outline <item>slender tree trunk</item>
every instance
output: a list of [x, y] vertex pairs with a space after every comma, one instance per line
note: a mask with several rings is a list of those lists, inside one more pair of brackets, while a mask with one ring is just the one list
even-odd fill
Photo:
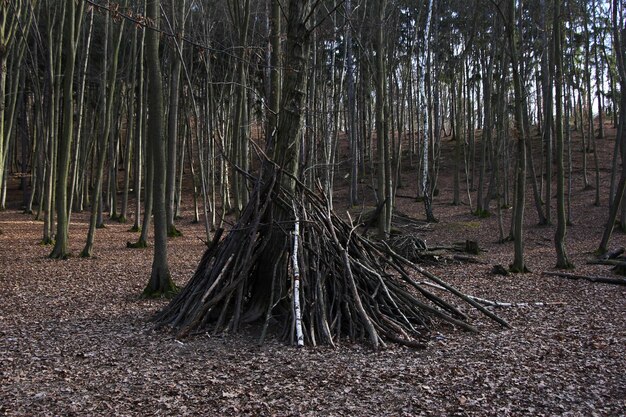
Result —
[[554, 239], [557, 258], [556, 268], [569, 268], [573, 267], [568, 258], [565, 241], [566, 233], [566, 215], [564, 193], [564, 184], [565, 178], [563, 157], [564, 149], [563, 126], [563, 75], [561, 35], [561, 0], [555, 0], [554, 5], [554, 26], [553, 30], [554, 41], [555, 93], [556, 117], [555, 121], [556, 133], [557, 191], [556, 199], [557, 203], [557, 226]]
[[275, 136], [276, 132], [280, 106], [281, 70], [280, 71], [281, 55], [281, 9], [279, 0], [268, 0], [271, 5], [270, 32], [270, 48], [271, 52], [269, 66], [270, 76], [270, 86], [268, 102], [268, 125], [266, 135], [266, 143], [270, 144]]
[[[434, 215], [432, 207], [432, 185], [430, 181], [429, 163], [430, 151], [430, 135], [427, 98], [425, 77], [427, 68], [426, 62], [428, 61], [430, 52], [430, 31], [433, 7], [433, 1], [429, 0], [424, 35], [424, 49], [422, 57], [422, 70], [420, 73], [419, 87], [420, 91], [420, 113], [423, 120], [422, 135], [422, 164], [421, 181], [426, 219], [429, 222], [436, 222], [437, 220]], [[435, 112], [439, 111], [436, 107]], [[434, 134], [438, 135], [436, 130]]]
[[[4, 143], [0, 148], [5, 150], [4, 157], [5, 161], [0, 164], [4, 166], [4, 174], [0, 174], [2, 181], [0, 184], [0, 210], [6, 209], [6, 203], [8, 180], [8, 174], [11, 169], [11, 161], [17, 160], [17, 137], [20, 135], [16, 128], [18, 116], [18, 103], [23, 100], [23, 92], [20, 88], [27, 74], [22, 71], [24, 60], [23, 60], [28, 43], [28, 39], [24, 33], [18, 37], [13, 36], [14, 41], [11, 42], [10, 52], [8, 61], [10, 65], [9, 69], [0, 70], [0, 73], [12, 74], [7, 81], [11, 81], [2, 90], [7, 90], [6, 94], [8, 99], [8, 108], [4, 108], [4, 123], [7, 125], [2, 128], [3, 134], [0, 138]], [[20, 24], [30, 26], [33, 14], [32, 12], [27, 14], [28, 21], [24, 21]], [[18, 18], [21, 18], [22, 11], [13, 9]], [[2, 23], [6, 32], [7, 21], [3, 19]], [[15, 6], [20, 7], [20, 2], [17, 1]], [[21, 28], [20, 32], [23, 32], [23, 28]], [[17, 20], [15, 17], [11, 20]], [[2, 43], [0, 40], [0, 48]]]
[[[553, 76], [553, 70], [549, 63], [553, 60], [554, 48], [549, 39], [549, 19], [546, 19], [545, 13], [540, 13], [543, 29], [542, 40], [543, 48], [543, 52], [541, 60], [542, 76], [543, 120], [543, 138], [545, 153], [545, 190], [544, 200], [545, 208], [545, 215], [543, 219], [540, 218], [540, 224], [551, 224], [552, 210], [552, 184], [553, 144], [552, 131], [554, 123], [553, 118], [553, 86], [551, 81]], [[548, 10], [546, 6], [546, 0], [542, 0], [543, 10]]]
[[355, 206], [359, 200], [358, 192], [360, 155], [359, 144], [356, 130], [357, 120], [355, 89], [354, 60], [354, 54], [352, 42], [352, 5], [351, 0], [346, 0], [345, 5], [347, 25], [345, 31], [346, 65], [347, 101], [346, 127], [348, 140], [350, 147], [351, 162], [350, 181], [350, 205]]
[[70, 218], [73, 208], [78, 207], [78, 211], [82, 210], [82, 205], [75, 203], [74, 198], [77, 197], [80, 203], [81, 189], [80, 185], [86, 174], [86, 167], [84, 163], [80, 164], [81, 158], [85, 160], [87, 158], [80, 153], [86, 154], [87, 152], [83, 136], [85, 107], [85, 97], [87, 74], [88, 65], [90, 60], [91, 52], [91, 44], [93, 32], [94, 10], [89, 11], [89, 27], [84, 48], [85, 50], [80, 78], [80, 90], [78, 94], [77, 117], [78, 117], [75, 138], [75, 148], [71, 165], [73, 169], [68, 207], [69, 207], [68, 216], [68, 223], [70, 222]]
[[[599, 56], [598, 49], [604, 44], [596, 37], [598, 36], [597, 17], [597, 4], [596, 0], [592, 0], [591, 7], [593, 12], [592, 16], [593, 20], [593, 36], [596, 46], [594, 49], [594, 62], [596, 81], [596, 87], [598, 110], [598, 132], [597, 139], [604, 139], [604, 116], [602, 91], [603, 83], [603, 67], [602, 62]], [[597, 199], [599, 199], [599, 191], [597, 191]], [[594, 141], [594, 143], [594, 153], [596, 150]], [[595, 205], [599, 205], [599, 201], [597, 201]]]
[[[20, 89], [22, 90], [21, 101], [18, 107], [18, 113], [21, 118], [18, 122], [21, 126], [19, 133], [21, 148], [21, 162], [20, 166], [21, 176], [20, 182], [23, 197], [22, 206], [26, 213], [30, 199], [31, 190], [29, 190], [29, 179], [26, 175], [28, 171], [29, 167], [28, 161], [30, 160], [32, 155], [31, 151], [30, 142], [31, 135], [29, 125], [29, 113], [26, 96], [28, 96], [28, 93], [26, 89], [26, 77], [22, 77]], [[34, 165], [31, 161], [31, 174], [34, 169]]]
[[103, 210], [106, 206], [109, 211], [109, 219], [119, 221], [119, 216], [117, 211], [118, 201], [117, 195], [118, 187], [119, 150], [121, 141], [121, 124], [122, 118], [121, 116], [123, 104], [123, 85], [121, 85], [118, 93], [114, 97], [114, 109], [120, 109], [113, 114], [111, 130], [109, 142], [109, 160], [106, 196], [104, 200], [106, 204], [102, 206]]
[[[178, 165], [178, 170], [176, 183], [174, 207], [174, 218], [177, 219], [181, 217], [181, 209], [183, 189], [183, 179], [185, 172], [184, 165], [187, 140], [189, 131], [187, 123], [183, 122], [181, 140], [178, 152], [179, 156]], [[195, 194], [195, 180], [192, 173], [192, 179], [194, 191]], [[181, 124], [186, 117], [184, 117], [180, 120]]]
[[[529, 137], [526, 141], [526, 145], [528, 158], [528, 166], [533, 193], [535, 205], [540, 225], [544, 225], [549, 224], [549, 222], [542, 207], [542, 202], [540, 186], [539, 186], [535, 169], [533, 155], [532, 141]], [[524, 102], [524, 108], [523, 112], [525, 132], [529, 135], [531, 131], [531, 127], [529, 119], [528, 107], [526, 102]]]
[[145, 30], [141, 31], [141, 38], [139, 44], [138, 68], [137, 83], [138, 87], [134, 93], [138, 104], [135, 126], [136, 131], [134, 137], [135, 142], [134, 163], [135, 170], [134, 175], [135, 203], [135, 217], [134, 224], [130, 231], [140, 231], [142, 222], [141, 211], [142, 170], [144, 155], [144, 133], [145, 127], [144, 123], [146, 110], [145, 102], [146, 102], [144, 89], [145, 81], [144, 72]]
[[148, 120], [148, 90], [145, 93], [145, 106], [143, 124], [142, 137], [146, 138], [143, 142], [143, 150], [145, 165], [145, 173], [144, 184], [145, 182], [144, 212], [142, 220], [141, 233], [136, 243], [127, 244], [128, 247], [139, 248], [143, 248], [147, 247], [148, 234], [153, 213], [153, 200], [154, 190], [152, 184], [153, 184], [154, 170], [154, 164], [152, 156], [152, 141], [149, 140], [147, 128]]
[[620, 111], [617, 140], [619, 141], [622, 164], [621, 176], [614, 197], [609, 206], [609, 215], [598, 250], [601, 253], [605, 253], [608, 248], [608, 243], [612, 233], [619, 210], [620, 204], [624, 204], [626, 185], [626, 115], [624, 111], [626, 108], [626, 54], [623, 49], [626, 36], [626, 26], [624, 25], [623, 14], [618, 14], [618, 0], [613, 0], [612, 5], [613, 8], [612, 13], [613, 41], [620, 81]]
[[[175, 199], [175, 189], [177, 166], [177, 157], [179, 110], [180, 92], [180, 84], [182, 64], [181, 55], [183, 42], [177, 42], [177, 49], [172, 55], [173, 63], [171, 67], [170, 78], [170, 84], [169, 107], [167, 127], [167, 159], [165, 191], [166, 203], [167, 234], [171, 237], [180, 236], [181, 234], [176, 228], [174, 224], [175, 210], [174, 211]], [[185, 15], [185, 0], [171, 0], [171, 6], [172, 16], [171, 23], [172, 29], [178, 38], [182, 39], [184, 35]]]
[[589, 130], [585, 128], [585, 122], [583, 102], [583, 91], [581, 87], [578, 94], [578, 102], [580, 117], [581, 148], [582, 154], [582, 162], [583, 184], [583, 188], [586, 190], [591, 188], [588, 176], [587, 161], [587, 149], [588, 145], [586, 141], [586, 132]]
[[[154, 238], [154, 250], [151, 274], [147, 285], [143, 292], [146, 297], [170, 296], [176, 289], [171, 277], [169, 269], [167, 245], [167, 227], [165, 193], [166, 169], [166, 141], [163, 132], [164, 123], [163, 119], [164, 113], [162, 75], [159, 57], [159, 33], [150, 27], [146, 35], [146, 52], [149, 85], [148, 90], [148, 106], [150, 115], [148, 121], [148, 139], [151, 144], [151, 151], [148, 157], [152, 158], [154, 169], [152, 186], [153, 192]], [[155, 29], [159, 27], [159, 8], [160, 0], [147, 0], [147, 16], [155, 23]]]
[[[76, 8], [74, 0], [66, 0], [65, 5], [65, 23], [63, 31], [64, 58], [63, 116], [63, 124], [61, 136], [57, 142], [57, 173], [56, 182], [57, 195], [56, 200], [57, 228], [55, 244], [49, 258], [62, 259], [69, 255], [68, 240], [69, 225], [68, 220], [68, 183], [70, 159], [74, 119], [73, 90], [76, 50], [76, 41], [75, 37], [76, 25]], [[83, 13], [78, 13], [80, 18]]]
[[135, 151], [134, 146], [135, 142], [134, 138], [135, 132], [135, 124], [136, 120], [135, 115], [135, 106], [137, 98], [135, 97], [136, 83], [137, 31], [133, 35], [133, 44], [132, 48], [133, 54], [133, 59], [131, 73], [131, 81], [128, 88], [127, 109], [126, 147], [124, 161], [124, 182], [121, 209], [118, 221], [125, 224], [128, 220], [128, 212], [131, 174], [133, 155]]
[[486, 179], [487, 159], [487, 148], [491, 142], [492, 132], [492, 110], [491, 110], [493, 74], [493, 55], [483, 59], [482, 67], [483, 67], [482, 81], [483, 85], [482, 91], [483, 95], [483, 115], [482, 134], [480, 146], [480, 160], [479, 179], [477, 195], [477, 214], [480, 216], [486, 215], [489, 211], [489, 205], [484, 196], [484, 191]]
[[[573, 85], [572, 78], [570, 78], [570, 82], [567, 86], [567, 91], [565, 97], [565, 118], [566, 122], [565, 129], [565, 137], [567, 149], [567, 156], [568, 160], [567, 165], [568, 170], [567, 177], [567, 215], [566, 224], [569, 226], [573, 224], [572, 202], [573, 182], [572, 139], [570, 123], [572, 118], [571, 114], [572, 110], [575, 114], [575, 91]], [[568, 71], [571, 75], [572, 70], [571, 60], [568, 64]], [[570, 56], [572, 56], [570, 49]]]
[[[109, 133], [106, 128], [111, 125], [106, 122], [109, 106], [109, 102], [112, 98], [110, 92], [114, 85], [107, 91], [108, 68], [109, 40], [110, 20], [109, 16], [105, 16], [104, 41], [102, 68], [103, 78], [101, 84], [100, 102], [101, 110], [104, 114], [101, 120], [102, 126], [102, 134], [95, 142], [93, 153], [97, 159], [97, 163], [95, 175], [95, 183], [93, 187], [91, 199], [91, 207], [89, 215], [89, 228], [87, 232], [87, 239], [80, 256], [84, 258], [89, 257], [93, 254], [93, 245], [96, 233], [96, 229], [99, 224], [99, 215], [102, 196], [102, 183], [104, 175], [104, 165], [106, 158], [106, 146], [108, 142]], [[92, 175], [94, 174], [92, 168]]]
[[386, 53], [385, 32], [385, 24], [386, 0], [380, 0], [377, 4], [376, 14], [378, 17], [375, 39], [376, 58], [375, 62], [376, 74], [375, 80], [376, 100], [376, 123], [377, 145], [378, 168], [377, 173], [377, 196], [378, 204], [383, 204], [384, 206], [380, 213], [378, 221], [378, 232], [381, 238], [388, 238], [391, 227], [391, 217], [393, 201], [391, 201], [391, 194], [392, 190], [391, 175], [390, 144], [387, 121], [387, 112], [386, 65], [385, 57]]
[[525, 141], [527, 140], [523, 120], [523, 101], [525, 98], [521, 77], [519, 71], [518, 35], [515, 23], [516, 19], [515, 14], [515, 0], [510, 0], [507, 11], [508, 17], [508, 33], [515, 98], [515, 123], [517, 131], [517, 161], [516, 178], [515, 215], [513, 220], [514, 228], [514, 259], [511, 268], [512, 272], [527, 272], [524, 260], [524, 235], [523, 230], [525, 203], [526, 179], [526, 150]]
[[460, 114], [462, 111], [462, 107], [459, 102], [461, 101], [461, 89], [457, 84], [456, 79], [453, 79], [452, 84], [452, 89], [451, 93], [453, 97], [451, 107], [453, 110], [453, 129], [454, 151], [453, 178], [453, 199], [452, 204], [456, 206], [460, 205], [460, 184], [461, 146], [461, 136], [462, 132], [461, 123], [461, 118]]
[[[187, 157], [190, 175], [192, 179], [193, 195], [193, 213], [194, 211], [192, 222], [194, 224], [199, 222], [199, 212], [198, 195], [199, 193], [197, 183], [197, 175], [194, 160], [193, 145], [191, 140], [188, 140], [186, 144], [187, 148]], [[196, 132], [190, 134], [194, 135], [198, 135], [200, 133]], [[191, 127], [190, 130], [194, 130]]]
[[470, 69], [469, 62], [465, 64], [465, 70], [467, 79], [466, 86], [467, 115], [466, 122], [468, 142], [467, 152], [468, 150], [468, 162], [466, 170], [467, 174], [468, 190], [468, 199], [471, 201], [470, 191], [474, 191], [476, 172], [476, 166], [475, 162], [476, 158], [475, 145], [475, 134], [474, 105], [474, 81]]
[[5, 131], [5, 113], [6, 105], [5, 100], [10, 97], [6, 94], [7, 78], [7, 63], [11, 44], [15, 36], [18, 26], [22, 9], [21, 5], [21, 1], [15, 1], [11, 8], [7, 3], [0, 8], [0, 104], [0, 188], [3, 188], [5, 171], [8, 149], [8, 132]]
[[594, 131], [593, 109], [591, 81], [591, 52], [590, 50], [591, 34], [589, 30], [589, 11], [585, 9], [584, 25], [585, 41], [585, 77], [587, 104], [588, 119], [587, 138], [588, 142], [586, 147], [583, 152], [594, 152], [595, 176], [595, 197], [595, 204], [600, 205], [599, 196], [599, 164], [597, 155], [596, 142]]
[[[86, 243], [81, 253], [81, 257], [90, 257], [92, 254], [96, 228], [103, 227], [102, 220], [103, 201], [102, 188], [107, 151], [107, 146], [109, 143], [111, 134], [113, 111], [113, 105], [115, 101], [117, 67], [118, 65], [118, 58], [123, 32], [123, 21], [119, 23], [119, 33], [112, 54], [111, 67], [110, 71], [107, 71], [106, 58], [108, 51], [107, 42], [104, 49], [105, 58], [103, 66], [105, 76], [102, 84], [103, 104], [104, 108], [103, 131], [102, 135], [95, 150], [98, 150], [95, 184], [93, 188], [89, 227]], [[111, 18], [107, 16], [107, 28], [109, 27]], [[106, 36], [108, 40], [108, 29], [106, 29]]]
[[62, 28], [65, 21], [65, 15], [61, 12], [60, 22], [56, 20], [56, 13], [61, 9], [57, 5], [52, 13], [50, 26], [48, 30], [49, 51], [48, 56], [49, 65], [48, 70], [49, 96], [48, 125], [46, 126], [47, 150], [47, 166], [45, 179], [44, 218], [44, 228], [42, 244], [53, 244], [55, 224], [55, 208], [57, 149], [56, 143], [58, 140], [59, 116], [60, 112], [59, 105], [59, 98], [61, 94], [61, 85], [57, 75], [61, 73], [61, 66], [63, 46], [62, 39], [63, 30], [58, 32], [58, 38], [55, 38], [55, 24], [59, 24]]

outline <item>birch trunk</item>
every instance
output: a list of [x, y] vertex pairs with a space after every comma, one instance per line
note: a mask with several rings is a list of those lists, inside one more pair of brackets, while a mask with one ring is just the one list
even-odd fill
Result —
[[424, 35], [424, 49], [421, 58], [422, 70], [420, 73], [419, 85], [420, 95], [420, 114], [423, 120], [422, 133], [422, 147], [421, 151], [422, 161], [421, 183], [426, 219], [429, 223], [437, 221], [433, 213], [432, 206], [432, 194], [430, 179], [429, 163], [430, 149], [430, 135], [428, 111], [428, 105], [425, 82], [427, 65], [426, 65], [430, 51], [430, 32], [433, 4], [433, 0], [429, 0]]

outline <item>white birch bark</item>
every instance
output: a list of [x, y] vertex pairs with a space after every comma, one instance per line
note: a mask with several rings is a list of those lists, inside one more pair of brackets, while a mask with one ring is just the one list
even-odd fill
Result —
[[294, 282], [293, 287], [294, 313], [296, 335], [298, 347], [304, 346], [304, 338], [302, 328], [302, 317], [300, 301], [300, 274], [298, 260], [299, 236], [300, 233], [299, 228], [299, 218], [295, 206], [294, 207], [295, 220], [293, 245], [292, 256], [292, 262], [293, 278]]
[[422, 165], [422, 172], [421, 185], [427, 218], [430, 222], [433, 218], [430, 198], [429, 171], [429, 145], [430, 139], [429, 135], [428, 114], [425, 79], [426, 75], [429, 50], [429, 43], [431, 19], [432, 15], [433, 1], [429, 0], [428, 5], [428, 9], [424, 34], [424, 50], [420, 62], [421, 67], [419, 83], [420, 93], [420, 113], [423, 120]]

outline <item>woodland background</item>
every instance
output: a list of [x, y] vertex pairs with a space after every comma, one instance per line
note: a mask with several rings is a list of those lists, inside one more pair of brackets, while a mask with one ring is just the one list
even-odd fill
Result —
[[[187, 414], [211, 412], [227, 414], [448, 415], [618, 415], [626, 411], [623, 347], [626, 308], [624, 287], [587, 281], [601, 276], [621, 284], [624, 260], [626, 153], [623, 110], [625, 105], [624, 1], [338, 1], [83, 1], [7, 0], [0, 2], [0, 161], [1, 359], [0, 410], [8, 414], [51, 413]], [[148, 319], [172, 306], [166, 300], [143, 298], [139, 295], [171, 295], [192, 276], [216, 230], [237, 228], [267, 164], [265, 152], [303, 185], [326, 197], [328, 210], [367, 225], [371, 239], [420, 246], [412, 259], [467, 294], [502, 306], [487, 306], [514, 327], [503, 330], [473, 310], [466, 316], [481, 334], [467, 334], [443, 320], [415, 339], [430, 346], [423, 352], [393, 345], [377, 354], [353, 342], [368, 339], [364, 321], [352, 320], [356, 331], [329, 338], [339, 349], [289, 350], [277, 330], [258, 348], [259, 328], [249, 324], [187, 339], [154, 330]], [[306, 28], [301, 51], [292, 50], [294, 21]], [[289, 135], [282, 127], [291, 114], [297, 116]], [[468, 255], [466, 241], [476, 242], [482, 251]], [[547, 276], [543, 272], [576, 274], [584, 279]], [[283, 146], [292, 161], [276, 158]], [[291, 82], [294, 71], [303, 76], [301, 82]], [[301, 105], [289, 108], [291, 93]]]
[[[614, 211], [608, 224], [625, 228], [626, 207], [618, 205], [623, 193], [621, 159], [623, 130], [618, 124], [624, 70], [622, 2], [572, 1], [562, 2], [381, 2], [321, 1], [299, 3], [306, 12], [307, 44], [303, 77], [307, 80], [297, 120], [302, 127], [292, 139], [301, 181], [311, 188], [319, 180], [332, 208], [336, 181], [349, 184], [348, 205], [353, 208], [373, 199], [380, 207], [379, 235], [389, 236], [396, 199], [412, 195], [424, 201], [426, 221], [437, 220], [429, 205], [438, 192], [442, 142], [453, 141], [453, 205], [465, 204], [480, 217], [496, 213], [499, 207], [514, 207], [514, 221], [500, 227], [499, 239], [516, 239], [513, 269], [523, 270], [523, 219], [526, 209], [537, 211], [540, 224], [558, 223], [557, 264], [568, 267], [565, 239], [566, 222], [571, 219], [574, 174], [581, 171], [584, 189], [593, 187], [596, 206], [606, 194]], [[278, 1], [149, 3], [156, 15], [148, 16], [143, 2], [55, 2], [3, 1], [0, 58], [2, 62], [0, 124], [3, 139], [0, 145], [1, 205], [5, 209], [9, 181], [19, 179], [24, 211], [44, 220], [42, 244], [55, 243], [51, 257], [67, 257], [67, 228], [73, 211], [91, 210], [90, 228], [81, 256], [91, 256], [97, 228], [103, 226], [105, 215], [116, 222], [134, 221], [133, 229], [143, 231], [136, 244], [144, 247], [152, 210], [165, 211], [167, 234], [174, 237], [184, 187], [193, 189], [194, 220], [205, 223], [206, 241], [229, 213], [241, 213], [248, 201], [251, 185], [240, 172], [253, 172], [259, 165], [255, 144], [270, 146], [277, 133], [282, 94], [297, 87], [285, 80], [292, 71], [287, 65], [288, 9]], [[598, 153], [613, 150], [609, 188], [602, 190]], [[616, 139], [598, 149], [598, 141], [605, 140], [606, 122], [618, 130]], [[606, 252], [610, 232], [609, 227], [598, 249]], [[532, 190], [532, 204], [525, 202], [527, 186]], [[572, 134], [580, 135], [579, 147], [572, 144]], [[154, 218], [159, 230], [162, 222], [160, 214]], [[151, 93], [157, 100], [150, 109]]]

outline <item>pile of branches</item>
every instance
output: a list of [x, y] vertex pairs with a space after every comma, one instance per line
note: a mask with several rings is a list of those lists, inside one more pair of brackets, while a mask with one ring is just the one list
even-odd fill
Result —
[[418, 262], [422, 261], [422, 256], [428, 249], [425, 241], [418, 237], [412, 234], [403, 235], [401, 234], [395, 234], [390, 236], [388, 243], [393, 250], [404, 258], [412, 262]]
[[[413, 218], [407, 215], [397, 211], [393, 211], [391, 224], [392, 228], [392, 234], [397, 235], [417, 235], [426, 230], [432, 227], [432, 223], [427, 222]], [[379, 204], [375, 209], [365, 211], [358, 216], [359, 223], [362, 223], [363, 229], [362, 234], [367, 234], [373, 232], [373, 228], [378, 225], [378, 221], [380, 214], [386, 203], [386, 201]]]
[[[260, 344], [264, 341], [269, 327], [279, 330], [290, 343], [335, 345], [347, 337], [356, 341], [368, 341], [375, 350], [390, 342], [418, 348], [424, 346], [430, 332], [437, 323], [446, 322], [469, 331], [475, 331], [466, 314], [450, 300], [455, 299], [471, 305], [504, 326], [509, 325], [477, 302], [395, 252], [384, 241], [373, 241], [355, 232], [358, 226], [337, 216], [331, 209], [321, 190], [316, 193], [293, 178], [288, 179], [294, 187], [284, 187], [278, 177], [280, 169], [257, 180], [250, 200], [235, 227], [221, 240], [219, 231], [203, 256], [194, 275], [186, 286], [167, 307], [155, 316], [156, 327], [169, 327], [180, 337], [207, 332], [235, 332], [245, 323], [256, 322], [261, 324]], [[411, 276], [411, 271], [417, 272], [444, 289], [444, 295], [422, 285]]]

